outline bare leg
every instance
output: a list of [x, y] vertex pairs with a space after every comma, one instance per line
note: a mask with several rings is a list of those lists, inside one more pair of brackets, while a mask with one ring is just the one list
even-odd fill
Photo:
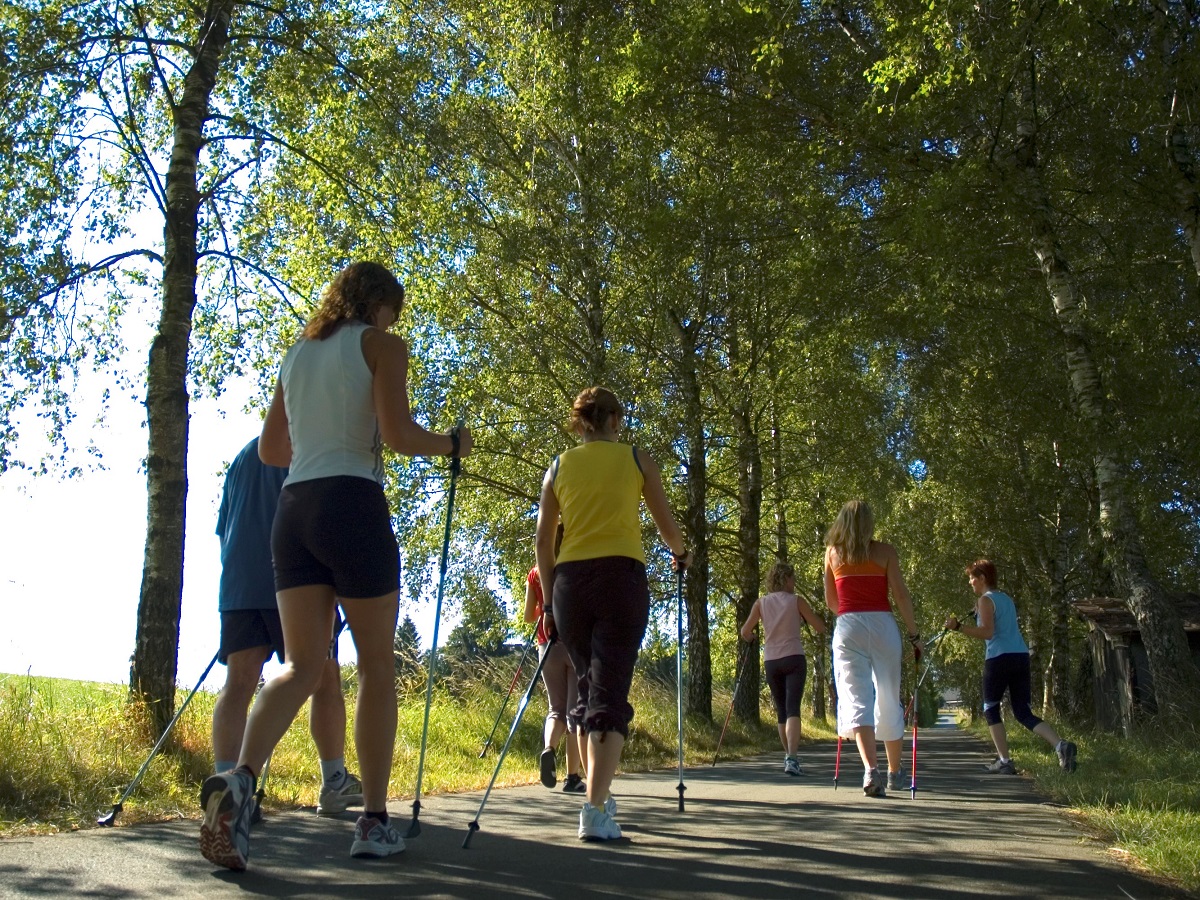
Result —
[[784, 723], [777, 723], [777, 729], [781, 742], [781, 743], [786, 755], [790, 756], [792, 754], [788, 746], [788, 740]]
[[[357, 650], [359, 678], [359, 689], [354, 720], [354, 735], [363, 786], [364, 810], [371, 812], [386, 810], [387, 790], [391, 772], [397, 720], [393, 643], [397, 623], [398, 593], [393, 592], [375, 598], [342, 600], [341, 604]], [[326, 642], [330, 632], [326, 627]]]
[[1049, 723], [1043, 721], [1033, 729], [1033, 732], [1041, 737], [1049, 743], [1052, 747], [1056, 748], [1061, 739], [1059, 735]]
[[612, 784], [619, 762], [625, 739], [620, 732], [593, 732], [588, 735], [588, 768], [587, 797], [590, 804], [598, 808], [602, 808], [610, 793]]
[[889, 772], [899, 772], [902, 764], [902, 754], [903, 738], [897, 738], [899, 739], [884, 741], [888, 768]]
[[781, 728], [785, 735], [784, 742], [785, 750], [788, 756], [796, 756], [802, 733], [802, 723], [800, 717], [789, 717]]
[[989, 726], [990, 734], [999, 756], [1003, 759], [1009, 759], [1009, 748], [1007, 743], [1005, 726], [1002, 721]]
[[580, 756], [579, 743], [575, 735], [567, 733], [566, 748], [567, 771], [568, 775], [580, 775], [582, 769]]
[[278, 592], [277, 597], [286, 650], [284, 669], [265, 685], [249, 716], [238, 764], [247, 766], [258, 775], [267, 759], [305, 701], [317, 688], [325, 669], [329, 636], [332, 630], [334, 596], [330, 586], [311, 585]]
[[324, 672], [319, 686], [313, 695], [310, 710], [310, 728], [320, 759], [324, 761], [338, 759], [344, 756], [346, 725], [345, 699], [342, 691], [340, 669], [336, 660], [327, 658]]
[[261, 676], [262, 667], [268, 656], [269, 650], [268, 646], [259, 646], [230, 653], [227, 658], [227, 678], [214, 704], [212, 726], [212, 744], [215, 762], [238, 760], [246, 725], [248, 709]]
[[576, 745], [583, 777], [587, 779], [590, 771], [589, 746], [589, 739], [587, 733], [581, 727], [577, 734], [573, 735], [572, 738]]
[[544, 728], [544, 748], [549, 749], [556, 749], [567, 727], [564, 720], [557, 718], [552, 718], [548, 716], [545, 721]]
[[872, 769], [877, 767], [877, 751], [875, 730], [874, 725], [868, 726], [859, 726], [854, 729], [854, 734], [859, 753], [865, 768]]

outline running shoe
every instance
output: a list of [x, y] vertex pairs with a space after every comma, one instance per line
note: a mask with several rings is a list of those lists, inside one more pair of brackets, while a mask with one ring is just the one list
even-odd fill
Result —
[[908, 778], [905, 771], [902, 766], [901, 769], [895, 772], [889, 770], [887, 776], [887, 789], [897, 791], [909, 790], [911, 787], [911, 782]]
[[1011, 759], [1007, 760], [1001, 760], [998, 756], [993, 762], [985, 767], [986, 771], [993, 774], [1015, 775], [1017, 774], [1014, 763]]
[[208, 777], [202, 785], [201, 804], [204, 815], [201, 827], [200, 846], [203, 856], [214, 864], [236, 871], [246, 870], [249, 854], [249, 836], [251, 821], [255, 806], [254, 779], [246, 772], [237, 770]]
[[578, 836], [580, 840], [589, 841], [600, 841], [615, 840], [621, 838], [621, 830], [611, 814], [605, 810], [596, 808], [589, 803], [585, 803], [580, 813]]
[[586, 793], [586, 783], [578, 773], [572, 773], [567, 776], [564, 782], [562, 790], [568, 793]]
[[381, 858], [400, 853], [406, 849], [404, 840], [400, 833], [390, 821], [385, 823], [376, 818], [358, 817], [355, 827], [354, 839], [351, 850], [351, 856], [357, 858]]
[[1069, 773], [1075, 771], [1077, 764], [1076, 760], [1077, 752], [1077, 747], [1075, 743], [1063, 740], [1058, 745], [1056, 749], [1061, 769], [1065, 772]]
[[784, 770], [785, 774], [792, 776], [799, 776], [804, 773], [797, 759], [791, 756], [785, 757]]
[[865, 771], [863, 779], [863, 791], [866, 796], [877, 797], [886, 797], [885, 781], [877, 768], [871, 768]]
[[542, 751], [540, 758], [540, 779], [542, 784], [547, 788], [552, 789], [556, 786], [557, 782], [555, 750], [552, 748], [547, 748]]
[[610, 794], [603, 804], [604, 811], [610, 816], [615, 816], [617, 812], [617, 804], [614, 797]]
[[323, 816], [335, 816], [345, 812], [350, 806], [361, 806], [363, 802], [362, 784], [358, 777], [346, 771], [340, 788], [323, 788], [320, 793], [316, 813]]

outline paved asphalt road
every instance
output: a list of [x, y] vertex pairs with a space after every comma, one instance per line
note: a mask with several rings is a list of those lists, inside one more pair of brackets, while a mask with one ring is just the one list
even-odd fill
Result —
[[[690, 898], [771, 898], [824, 897], [873, 898], [1156, 898], [1181, 896], [1123, 868], [1032, 791], [1028, 780], [983, 773], [988, 747], [951, 727], [921, 731], [917, 800], [905, 792], [874, 800], [860, 792], [861, 768], [846, 744], [840, 786], [833, 789], [834, 744], [807, 744], [801, 752], [806, 777], [788, 778], [777, 755], [684, 770], [686, 810], [678, 811], [677, 770], [622, 776], [616, 786], [624, 838], [611, 844], [580, 843], [576, 837], [580, 797], [533, 786], [493, 791], [468, 850], [461, 846], [480, 803], [481, 793], [429, 797], [423, 803], [420, 838], [409, 841], [407, 852], [385, 860], [352, 860], [349, 856], [354, 813], [340, 821], [318, 818], [309, 809], [272, 815], [253, 831], [249, 871], [237, 874], [213, 868], [198, 852], [198, 821], [190, 820], [0, 841], [0, 897], [169, 897], [394, 898], [571, 898], [583, 896]], [[398, 800], [389, 809], [408, 827], [412, 807]]]

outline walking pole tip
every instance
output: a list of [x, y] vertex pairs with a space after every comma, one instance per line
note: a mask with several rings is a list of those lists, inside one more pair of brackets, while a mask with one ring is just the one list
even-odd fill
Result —
[[422, 802], [418, 799], [412, 804], [413, 812], [412, 820], [408, 829], [403, 836], [407, 839], [413, 839], [419, 837], [421, 833], [421, 828], [419, 820], [419, 816]]
[[469, 824], [467, 833], [462, 844], [462, 849], [469, 849], [469, 845], [474, 833], [480, 830], [478, 819], [476, 819], [469, 823]]
[[97, 825], [103, 827], [110, 827], [114, 826], [117, 817], [123, 809], [123, 804], [119, 802], [114, 804], [110, 812], [97, 818]]

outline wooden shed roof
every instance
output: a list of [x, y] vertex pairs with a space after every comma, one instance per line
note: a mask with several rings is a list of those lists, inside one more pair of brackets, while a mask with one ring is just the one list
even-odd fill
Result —
[[[1109, 636], [1137, 633], [1139, 628], [1132, 614], [1128, 609], [1123, 599], [1106, 597], [1093, 597], [1072, 601], [1072, 605], [1079, 614], [1092, 622]], [[1200, 595], [1188, 594], [1177, 595], [1173, 598], [1183, 620], [1186, 632], [1200, 632]]]

